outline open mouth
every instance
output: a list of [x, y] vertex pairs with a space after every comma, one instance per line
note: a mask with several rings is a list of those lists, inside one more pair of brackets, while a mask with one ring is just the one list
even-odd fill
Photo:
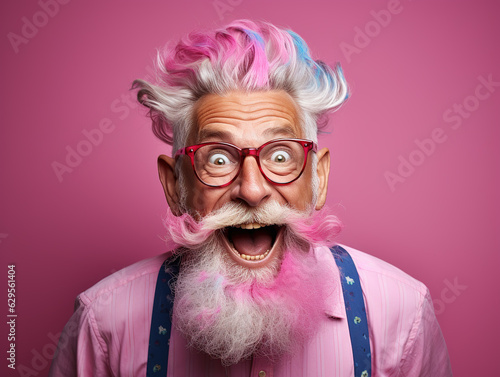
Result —
[[246, 262], [261, 264], [257, 262], [266, 261], [276, 248], [277, 241], [281, 238], [280, 236], [284, 227], [276, 225], [268, 225], [256, 223], [250, 223], [246, 224], [239, 224], [234, 226], [226, 227], [224, 230], [225, 239], [228, 247], [232, 253], [231, 254], [236, 257], [237, 261], [248, 263]]

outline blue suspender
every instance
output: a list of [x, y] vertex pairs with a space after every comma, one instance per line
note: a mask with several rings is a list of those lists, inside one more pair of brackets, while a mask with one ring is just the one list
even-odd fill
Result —
[[358, 273], [354, 263], [351, 257], [346, 250], [336, 244], [331, 250], [340, 272], [342, 288], [345, 304], [354, 362], [355, 377], [371, 377], [371, 355], [369, 337], [368, 324], [362, 291]]
[[[341, 274], [341, 281], [345, 304], [354, 362], [355, 377], [371, 377], [371, 356], [367, 317], [359, 278], [356, 268], [352, 259], [345, 249], [337, 245], [330, 249]], [[178, 275], [180, 261], [178, 259], [170, 263], [167, 259], [162, 265], [158, 275], [154, 300], [149, 341], [147, 368], [147, 377], [166, 377], [167, 369], [171, 328], [171, 318], [173, 305], [173, 293], [171, 289], [172, 280]]]
[[154, 376], [166, 376], [171, 330], [171, 323], [173, 304], [173, 293], [171, 289], [172, 280], [178, 275], [180, 260], [179, 258], [174, 261], [167, 259], [162, 265], [159, 272], [156, 285], [151, 324], [148, 353], [147, 370], [147, 377]]

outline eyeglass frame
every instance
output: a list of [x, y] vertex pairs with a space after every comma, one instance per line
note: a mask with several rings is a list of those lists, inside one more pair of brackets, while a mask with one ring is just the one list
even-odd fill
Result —
[[[305, 169], [307, 162], [309, 151], [317, 152], [318, 146], [314, 141], [305, 139], [298, 139], [292, 138], [288, 139], [282, 138], [284, 139], [274, 139], [267, 142], [257, 148], [240, 148], [232, 144], [224, 142], [210, 142], [183, 147], [176, 151], [174, 158], [176, 159], [182, 155], [186, 155], [190, 157], [192, 168], [198, 180], [207, 186], [219, 188], [226, 187], [233, 183], [239, 177], [245, 157], [250, 156], [254, 156], [261, 173], [266, 180], [275, 185], [280, 186], [288, 185], [300, 178]], [[300, 143], [304, 149], [304, 163], [298, 176], [289, 182], [283, 183], [275, 182], [268, 177], [264, 172], [260, 163], [260, 159], [259, 155], [261, 150], [267, 145], [280, 141], [291, 141]], [[194, 156], [198, 149], [208, 145], [223, 145], [235, 148], [238, 152], [240, 157], [238, 170], [234, 177], [227, 183], [220, 185], [211, 185], [205, 182], [199, 177], [195, 167]]]

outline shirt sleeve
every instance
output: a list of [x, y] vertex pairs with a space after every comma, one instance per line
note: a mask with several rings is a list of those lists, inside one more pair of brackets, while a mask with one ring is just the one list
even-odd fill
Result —
[[84, 303], [86, 297], [82, 294], [76, 299], [75, 306], [75, 311], [61, 333], [56, 353], [49, 373], [49, 377], [104, 377], [113, 376], [109, 367], [109, 362], [107, 346], [100, 334], [94, 315], [90, 305]]
[[418, 311], [408, 338], [402, 357], [400, 371], [398, 376], [405, 377], [452, 377], [451, 366], [445, 341], [435, 315], [432, 301], [428, 289]]

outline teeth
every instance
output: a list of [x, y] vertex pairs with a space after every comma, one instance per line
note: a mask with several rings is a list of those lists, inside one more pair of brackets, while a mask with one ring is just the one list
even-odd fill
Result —
[[269, 253], [269, 250], [268, 250], [263, 254], [262, 254], [254, 256], [247, 255], [243, 254], [239, 254], [242, 259], [246, 260], [250, 260], [254, 261], [257, 260], [261, 260], [265, 258]]
[[249, 223], [247, 224], [241, 224], [235, 225], [233, 226], [237, 228], [248, 229], [258, 229], [267, 225], [256, 223]]

